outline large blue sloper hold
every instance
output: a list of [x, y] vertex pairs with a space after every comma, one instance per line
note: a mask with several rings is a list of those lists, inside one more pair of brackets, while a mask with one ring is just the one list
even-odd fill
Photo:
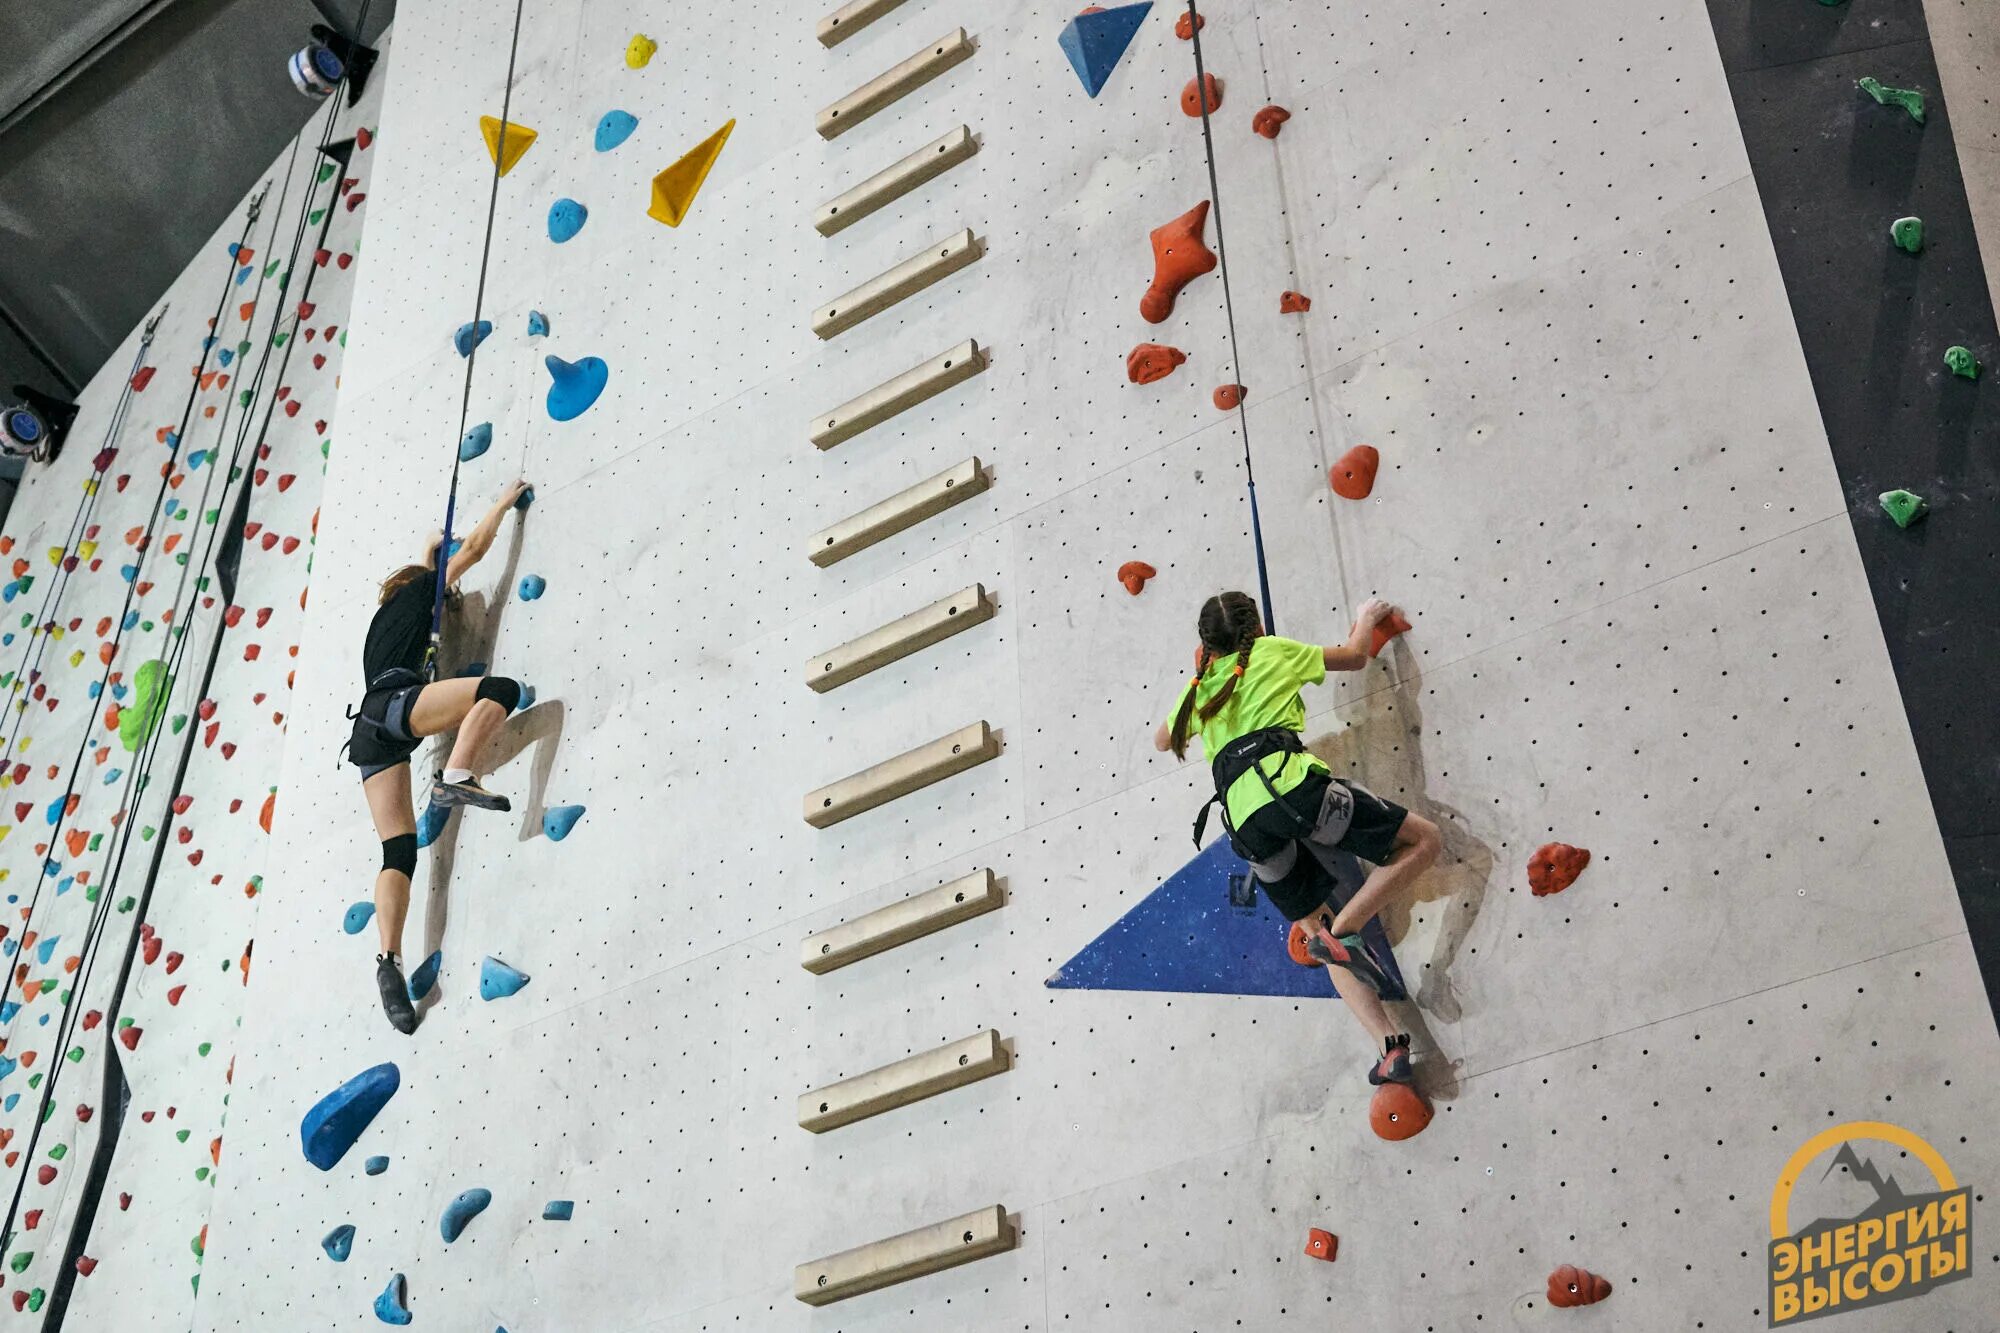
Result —
[[460, 326], [454, 335], [453, 342], [455, 348], [461, 357], [469, 357], [474, 349], [492, 333], [493, 327], [491, 321], [482, 319], [475, 324], [470, 322]]
[[1057, 39], [1091, 98], [1098, 95], [1130, 44], [1151, 7], [1151, 0], [1075, 15]]
[[462, 439], [458, 452], [459, 461], [470, 461], [481, 456], [490, 448], [493, 438], [493, 428], [491, 422], [482, 422], [471, 427]]
[[594, 144], [596, 151], [600, 153], [611, 151], [621, 145], [636, 128], [638, 120], [629, 113], [617, 108], [604, 114], [599, 121], [595, 131]]
[[555, 807], [546, 810], [543, 817], [543, 832], [550, 840], [559, 842], [565, 838], [585, 812], [584, 805], [568, 805]]
[[417, 821], [417, 847], [421, 850], [434, 843], [448, 822], [454, 807], [441, 805], [432, 800]]
[[491, 1191], [483, 1188], [473, 1188], [460, 1193], [445, 1208], [440, 1221], [440, 1230], [444, 1241], [448, 1244], [456, 1241], [470, 1221], [486, 1209], [492, 1198]]
[[333, 1169], [400, 1086], [400, 1071], [394, 1063], [386, 1062], [363, 1071], [321, 1099], [303, 1117], [300, 1134], [305, 1155], [313, 1165], [324, 1172]]
[[585, 357], [573, 363], [549, 354], [544, 363], [553, 378], [546, 399], [546, 408], [551, 418], [557, 421], [569, 421], [581, 415], [591, 407], [603, 391], [608, 381], [608, 365], [597, 357]]

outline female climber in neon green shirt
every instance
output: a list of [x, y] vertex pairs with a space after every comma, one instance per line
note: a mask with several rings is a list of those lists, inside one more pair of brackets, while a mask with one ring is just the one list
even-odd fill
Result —
[[[1305, 748], [1299, 733], [1307, 717], [1301, 687], [1324, 682], [1326, 672], [1365, 669], [1373, 628], [1394, 611], [1388, 603], [1372, 599], [1362, 607], [1347, 643], [1321, 647], [1266, 634], [1257, 601], [1241, 591], [1212, 597], [1200, 608], [1197, 671], [1154, 736], [1156, 747], [1185, 759], [1188, 740], [1198, 733], [1212, 770], [1226, 830], [1274, 905], [1306, 932], [1310, 954], [1327, 965], [1336, 990], [1382, 1049], [1369, 1073], [1370, 1083], [1410, 1082], [1409, 1037], [1395, 1029], [1378, 996], [1386, 981], [1358, 936], [1363, 924], [1410, 889], [1419, 873], [1436, 859], [1442, 843], [1436, 824], [1333, 774]], [[1371, 863], [1371, 872], [1345, 903], [1333, 901], [1335, 882], [1328, 863], [1337, 850]], [[1197, 842], [1207, 817], [1206, 808], [1196, 826]]]

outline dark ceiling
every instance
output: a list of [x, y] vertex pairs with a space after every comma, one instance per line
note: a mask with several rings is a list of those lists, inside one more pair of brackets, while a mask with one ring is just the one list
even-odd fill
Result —
[[[350, 35], [364, 0], [0, 0], [0, 393], [20, 383], [66, 398], [88, 381], [322, 104], [300, 95], [289, 82], [284, 61], [307, 42], [311, 25], [322, 21]], [[394, 0], [367, 5], [365, 42], [375, 40], [393, 17]]]

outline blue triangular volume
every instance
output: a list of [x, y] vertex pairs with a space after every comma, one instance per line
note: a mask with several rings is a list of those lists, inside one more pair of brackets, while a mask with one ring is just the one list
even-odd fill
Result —
[[[1232, 903], [1232, 877], [1248, 874], [1246, 864], [1232, 853], [1226, 840], [1219, 840], [1202, 851], [1066, 963], [1044, 983], [1051, 988], [1133, 990], [1337, 999], [1325, 969], [1293, 964], [1286, 949], [1289, 921], [1258, 892], [1247, 907]], [[1380, 922], [1371, 920], [1362, 932], [1374, 957], [1400, 986], [1402, 979]], [[1342, 876], [1342, 897], [1359, 882], [1363, 868], [1355, 861], [1351, 877]], [[1403, 994], [1385, 994], [1384, 999], [1404, 999]]]
[[1059, 35], [1059, 43], [1092, 99], [1097, 96], [1127, 49], [1151, 7], [1151, 0], [1075, 15]]

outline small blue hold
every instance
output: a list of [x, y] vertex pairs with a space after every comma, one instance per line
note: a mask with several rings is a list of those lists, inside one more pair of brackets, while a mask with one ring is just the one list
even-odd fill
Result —
[[114, 768], [106, 772], [103, 782], [105, 786], [113, 785], [123, 776], [122, 769]]
[[136, 626], [139, 621], [139, 613], [135, 610], [127, 612], [123, 622], [123, 628], [129, 630]]
[[588, 215], [586, 207], [573, 199], [560, 198], [551, 206], [548, 217], [548, 233], [551, 240], [559, 244], [568, 242], [582, 230]]
[[482, 422], [472, 427], [463, 438], [459, 447], [458, 454], [460, 461], [469, 461], [483, 455], [491, 446], [493, 435], [493, 428], [491, 422]]
[[482, 960], [480, 980], [480, 993], [483, 1000], [489, 1001], [514, 995], [528, 983], [529, 976], [499, 960], [489, 956]]
[[536, 703], [537, 693], [533, 685], [523, 682], [520, 686], [520, 694], [517, 706], [517, 711], [523, 711]]
[[[0, 1080], [7, 1078], [18, 1066], [18, 1061], [10, 1057], [0, 1056]], [[6, 1110], [12, 1110], [12, 1100], [20, 1094], [11, 1094]]]
[[533, 601], [539, 599], [546, 590], [546, 580], [540, 576], [531, 574], [521, 579], [518, 588], [519, 599], [523, 601]]
[[598, 152], [607, 152], [620, 146], [636, 128], [638, 120], [627, 112], [615, 109], [604, 114], [598, 123], [595, 133], [595, 147]]
[[232, 260], [236, 259], [242, 248], [241, 242], [227, 242], [226, 251], [228, 255]]
[[474, 1188], [462, 1192], [447, 1205], [440, 1219], [440, 1233], [447, 1244], [455, 1242], [460, 1236], [469, 1222], [487, 1208], [492, 1198], [491, 1192], [483, 1188]]
[[0, 942], [0, 957], [13, 957], [18, 951], [20, 942], [12, 937]]
[[523, 489], [513, 506], [518, 511], [525, 511], [534, 503], [535, 495], [532, 486]]
[[10, 631], [0, 636], [0, 646], [6, 646], [11, 645], [16, 635]]
[[355, 935], [364, 930], [376, 912], [373, 902], [361, 901], [350, 905], [345, 914], [343, 922], [343, 931], [349, 935]]
[[492, 333], [493, 327], [491, 321], [482, 319], [475, 324], [469, 322], [459, 327], [453, 338], [453, 345], [461, 357], [469, 357], [474, 349]]
[[450, 817], [452, 808], [440, 805], [432, 801], [417, 822], [417, 845], [419, 850], [429, 847], [442, 832]]
[[125, 683], [122, 682], [112, 685], [112, 694], [114, 699], [121, 701], [125, 699], [129, 691], [129, 687]]
[[168, 430], [163, 443], [171, 450], [177, 447], [179, 443], [179, 436], [177, 432]]
[[406, 1305], [407, 1293], [406, 1280], [403, 1274], [399, 1273], [393, 1276], [381, 1294], [374, 1301], [374, 1312], [379, 1320], [386, 1324], [401, 1326], [412, 1323], [412, 1316]]
[[210, 456], [208, 450], [195, 450], [189, 456], [187, 468], [191, 471], [198, 469]]
[[62, 818], [68, 798], [66, 795], [54, 799], [45, 810], [45, 816], [48, 823], [53, 826]]
[[68, 876], [61, 880], [58, 885], [56, 890], [58, 898], [68, 892], [75, 882], [75, 876]]
[[42, 940], [37, 946], [37, 955], [39, 962], [45, 965], [49, 963], [52, 957], [55, 947], [61, 936], [52, 936]]
[[329, 1258], [336, 1263], [344, 1263], [350, 1256], [356, 1231], [352, 1224], [343, 1224], [328, 1233], [321, 1242], [322, 1248]]
[[234, 277], [234, 284], [239, 287], [243, 286], [248, 280], [254, 271], [254, 266], [245, 266], [237, 270]]
[[553, 420], [568, 421], [581, 415], [591, 407], [603, 391], [608, 380], [608, 365], [597, 357], [586, 357], [573, 364], [553, 355], [545, 357], [545, 364], [553, 379], [546, 398], [547, 411]]
[[441, 967], [442, 955], [440, 950], [436, 950], [409, 976], [407, 989], [412, 1002], [421, 1002], [435, 987]]
[[[0, 1110], [12, 1112], [21, 1099], [21, 1094], [17, 1092], [9, 1094], [0, 1105]], [[0, 1078], [4, 1077], [6, 1072], [10, 1072], [15, 1062], [10, 1060], [4, 1060], [5, 1072], [0, 1072]]]
[[370, 1176], [378, 1176], [387, 1171], [391, 1159], [386, 1155], [378, 1155], [367, 1158], [364, 1164], [364, 1172]]
[[573, 1200], [550, 1200], [545, 1206], [542, 1216], [543, 1220], [554, 1221], [568, 1221], [572, 1218], [574, 1207]]
[[543, 815], [543, 831], [551, 841], [563, 841], [585, 812], [584, 805], [569, 805], [551, 808]]
[[10, 1023], [21, 1007], [19, 1002], [11, 1001], [0, 1002], [0, 1023]]
[[[120, 567], [120, 577], [125, 582], [132, 583], [136, 578], [139, 568], [135, 565], [127, 564]], [[8, 590], [8, 599], [11, 600], [14, 590], [11, 584]]]
[[97, 699], [101, 696], [103, 685], [103, 681], [90, 681], [87, 690], [87, 697], [93, 700]]
[[550, 331], [550, 326], [547, 317], [540, 311], [531, 309], [528, 315], [528, 321], [527, 330], [528, 336], [546, 336]]
[[234, 360], [234, 349], [224, 348], [217, 352], [218, 361], [223, 368], [227, 368]]

